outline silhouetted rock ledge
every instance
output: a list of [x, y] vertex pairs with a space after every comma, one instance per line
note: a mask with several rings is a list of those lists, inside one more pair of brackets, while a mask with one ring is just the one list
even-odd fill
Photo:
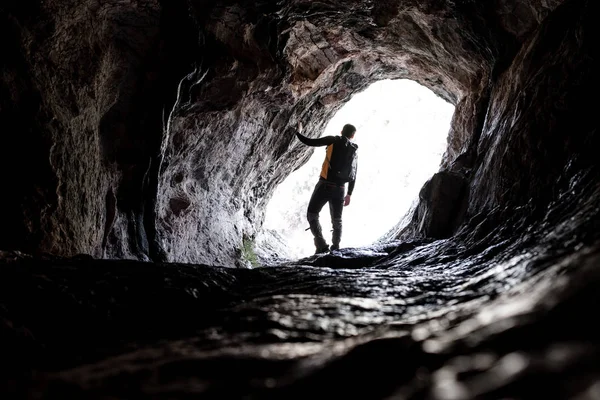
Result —
[[[108, 2], [90, 0], [5, 1], [0, 8], [0, 177], [3, 205], [0, 212], [0, 397], [13, 399], [284, 399], [335, 398], [435, 400], [514, 399], [600, 399], [600, 331], [594, 317], [600, 305], [600, 148], [598, 115], [600, 2], [589, 0], [507, 0], [496, 2], [410, 0], [248, 1], [149, 0]], [[375, 245], [293, 260], [285, 256], [285, 243], [262, 228], [265, 210], [275, 188], [310, 157], [310, 150], [294, 139], [298, 121], [315, 138], [344, 102], [376, 80], [405, 78], [419, 82], [456, 107], [439, 171], [422, 187], [416, 206]]]

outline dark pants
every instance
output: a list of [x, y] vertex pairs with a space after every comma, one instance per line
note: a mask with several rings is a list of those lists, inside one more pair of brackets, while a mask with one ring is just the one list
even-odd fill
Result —
[[319, 214], [325, 204], [329, 202], [329, 206], [333, 230], [332, 241], [333, 245], [339, 246], [342, 232], [342, 216], [345, 191], [345, 186], [331, 183], [321, 179], [316, 185], [308, 205], [307, 217], [311, 231], [315, 239], [315, 245], [317, 249], [325, 247], [327, 244], [323, 236], [319, 219]]

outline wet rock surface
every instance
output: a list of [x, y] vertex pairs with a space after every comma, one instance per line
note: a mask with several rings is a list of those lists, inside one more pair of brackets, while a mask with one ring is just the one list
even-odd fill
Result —
[[312, 257], [287, 265], [247, 270], [184, 264], [157, 264], [132, 261], [95, 260], [87, 257], [41, 259], [15, 253], [2, 253], [0, 268], [0, 307], [2, 342], [3, 391], [19, 398], [303, 398], [313, 396], [426, 399], [595, 398], [600, 351], [599, 332], [593, 317], [600, 300], [600, 218], [597, 203], [600, 187], [591, 173], [576, 181], [563, 203], [553, 205], [539, 221], [517, 211], [511, 219], [495, 220], [498, 215], [488, 214], [471, 223], [478, 225], [449, 239], [377, 246], [370, 249], [344, 249], [329, 255]]

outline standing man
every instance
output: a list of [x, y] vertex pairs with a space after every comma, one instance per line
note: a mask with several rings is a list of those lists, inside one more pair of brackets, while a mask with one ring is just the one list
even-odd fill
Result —
[[[316, 250], [315, 254], [322, 253], [339, 249], [342, 231], [342, 217], [343, 207], [349, 205], [351, 197], [355, 184], [357, 165], [357, 145], [351, 142], [357, 129], [351, 124], [344, 125], [340, 136], [327, 136], [316, 139], [307, 138], [301, 134], [303, 125], [299, 124], [299, 130], [296, 134], [299, 140], [303, 143], [310, 146], [327, 146], [326, 153], [319, 179], [315, 187], [308, 206], [307, 217], [314, 240]], [[319, 221], [319, 214], [323, 207], [328, 201], [333, 229], [331, 250], [324, 238]], [[346, 195], [345, 183], [349, 183]]]

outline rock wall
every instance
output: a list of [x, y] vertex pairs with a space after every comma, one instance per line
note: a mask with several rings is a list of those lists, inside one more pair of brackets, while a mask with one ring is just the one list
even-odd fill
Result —
[[[447, 172], [437, 174], [424, 187], [421, 193], [422, 199], [409, 223], [392, 231], [398, 237], [416, 236], [438, 238], [448, 237], [458, 229], [461, 222], [454, 218], [477, 218], [483, 214], [495, 214], [499, 225], [504, 218], [518, 212], [531, 219], [540, 218], [574, 186], [581, 175], [597, 168], [598, 124], [594, 118], [595, 104], [589, 101], [600, 86], [595, 72], [598, 66], [598, 51], [593, 43], [596, 32], [593, 22], [581, 11], [582, 7], [594, 8], [586, 2], [566, 2], [545, 20], [543, 25], [529, 36], [507, 70], [500, 75], [491, 90], [480, 132], [472, 136], [470, 145], [448, 168]], [[470, 189], [461, 198], [460, 194], [466, 180]]]
[[169, 58], [175, 50], [171, 36], [186, 29], [169, 26], [165, 19], [173, 19], [175, 12], [152, 1], [141, 4], [117, 2], [11, 2], [2, 9], [3, 46], [8, 52], [2, 63], [2, 125], [7, 133], [2, 139], [2, 178], [6, 185], [5, 200], [8, 204], [2, 210], [3, 227], [0, 247], [65, 255], [84, 253], [99, 257], [148, 259], [147, 231], [154, 225], [147, 222], [148, 199], [153, 191], [148, 175], [159, 148], [162, 135], [161, 121], [164, 104], [173, 95], [168, 91], [178, 80], [168, 80], [172, 70], [178, 71]]
[[559, 2], [502, 2], [494, 5], [463, 2], [363, 1], [317, 3], [304, 1], [262, 2], [214, 2], [178, 1], [100, 2], [89, 0], [31, 2], [10, 2], [2, 8], [2, 40], [8, 55], [1, 64], [0, 121], [14, 133], [2, 137], [2, 180], [7, 183], [7, 206], [0, 211], [4, 225], [0, 239], [0, 248], [65, 255], [84, 253], [95, 257], [190, 262], [232, 266], [242, 265], [240, 249], [254, 241], [262, 223], [265, 206], [275, 186], [306, 160], [309, 153], [294, 140], [293, 129], [300, 120], [311, 135], [318, 136], [330, 117], [354, 94], [378, 79], [408, 78], [420, 82], [457, 107], [442, 166], [451, 167], [459, 158], [472, 168], [481, 129], [495, 82], [512, 61], [526, 37]]
[[508, 70], [504, 73], [494, 87], [483, 131], [477, 147], [478, 159], [477, 168], [473, 176], [470, 209], [471, 213], [510, 205], [522, 206], [529, 204], [534, 207], [544, 209], [562, 191], [567, 190], [577, 170], [597, 166], [597, 157], [594, 150], [598, 146], [597, 123], [593, 117], [596, 107], [594, 101], [590, 101], [598, 89], [598, 78], [596, 72], [598, 65], [598, 50], [593, 38], [597, 30], [589, 17], [580, 11], [583, 3], [591, 12], [594, 7], [586, 2], [567, 2], [546, 20], [544, 25], [526, 42]]

